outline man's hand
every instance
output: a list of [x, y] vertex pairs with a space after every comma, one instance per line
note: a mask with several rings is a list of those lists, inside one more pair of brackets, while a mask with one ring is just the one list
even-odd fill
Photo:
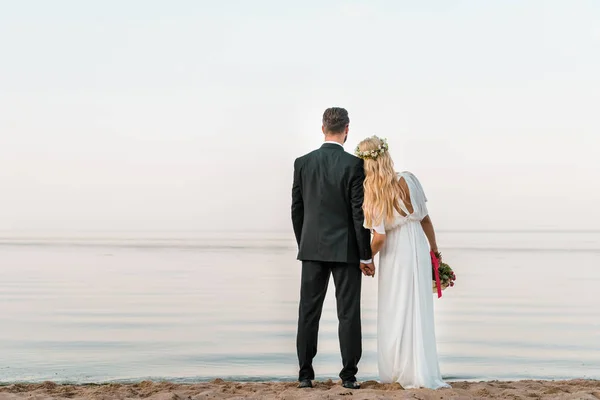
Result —
[[376, 270], [375, 266], [373, 262], [367, 264], [363, 263], [360, 263], [360, 268], [364, 275], [374, 277], [375, 275], [375, 270]]

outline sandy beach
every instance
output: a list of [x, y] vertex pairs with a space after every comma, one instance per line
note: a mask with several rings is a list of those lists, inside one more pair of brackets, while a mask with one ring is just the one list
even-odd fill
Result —
[[524, 381], [452, 382], [452, 389], [434, 390], [405, 390], [396, 384], [382, 384], [372, 381], [364, 382], [361, 390], [351, 390], [345, 389], [335, 382], [317, 382], [314, 389], [297, 389], [294, 382], [275, 382], [251, 383], [229, 382], [218, 379], [211, 382], [194, 384], [175, 384], [167, 382], [154, 382], [146, 381], [134, 384], [61, 385], [51, 382], [36, 384], [14, 384], [0, 387], [0, 400], [10, 400], [33, 399], [39, 400], [60, 399], [131, 399], [140, 398], [162, 400], [235, 399], [280, 399], [284, 400], [309, 399], [415, 399], [428, 400], [496, 398], [501, 399], [600, 399], [600, 381], [589, 380], [547, 381], [528, 380]]

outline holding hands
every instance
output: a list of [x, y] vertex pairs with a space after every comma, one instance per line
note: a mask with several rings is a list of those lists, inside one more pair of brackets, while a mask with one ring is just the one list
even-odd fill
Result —
[[374, 277], [375, 275], [375, 270], [376, 270], [374, 262], [369, 262], [371, 263], [360, 263], [360, 268], [364, 275]]

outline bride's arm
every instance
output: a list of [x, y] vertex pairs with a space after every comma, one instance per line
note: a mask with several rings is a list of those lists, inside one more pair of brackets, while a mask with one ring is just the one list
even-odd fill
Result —
[[371, 244], [371, 248], [373, 257], [379, 252], [385, 243], [386, 237], [386, 236], [387, 235], [378, 233], [374, 230], [373, 231], [373, 238]]
[[431, 250], [437, 255], [438, 253], [438, 249], [436, 241], [435, 231], [430, 217], [428, 214], [421, 222], [421, 225], [429, 242]]
[[[435, 254], [438, 259], [442, 259], [439, 253], [437, 245], [435, 231], [430, 216], [426, 215], [420, 222], [429, 243], [431, 249]], [[409, 175], [417, 192], [417, 202], [421, 201], [421, 204], [416, 205], [420, 212], [424, 212], [427, 213], [427, 209], [425, 205], [426, 199], [422, 187], [417, 179], [414, 175], [410, 174]], [[414, 212], [414, 206], [412, 203], [413, 195], [416, 194], [411, 192], [405, 179], [403, 178], [399, 180], [403, 193], [403, 200], [409, 211], [412, 213]]]

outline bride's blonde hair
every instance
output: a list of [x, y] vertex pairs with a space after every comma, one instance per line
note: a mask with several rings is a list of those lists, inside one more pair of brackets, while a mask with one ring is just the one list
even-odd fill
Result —
[[356, 154], [364, 160], [365, 179], [364, 184], [364, 200], [363, 207], [366, 225], [372, 227], [381, 223], [385, 215], [385, 222], [392, 222], [395, 214], [395, 210], [402, 214], [399, 201], [405, 199], [406, 194], [399, 183], [397, 173], [395, 172], [393, 160], [389, 154], [386, 141], [376, 136], [373, 136], [360, 142], [356, 150]]

